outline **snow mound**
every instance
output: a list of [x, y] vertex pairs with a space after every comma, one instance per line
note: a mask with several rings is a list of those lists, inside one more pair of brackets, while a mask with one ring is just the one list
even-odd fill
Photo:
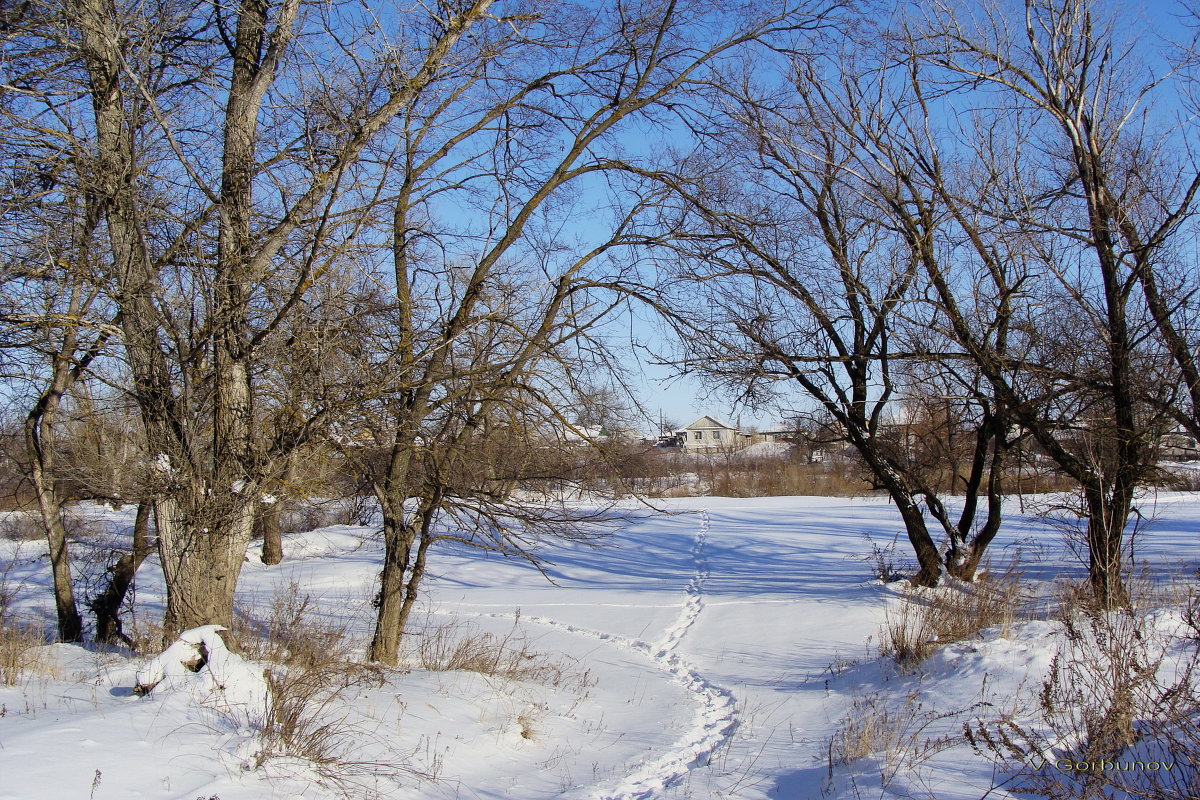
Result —
[[269, 705], [269, 691], [262, 669], [229, 650], [220, 634], [228, 629], [218, 625], [208, 625], [184, 631], [175, 642], [137, 671], [135, 693], [144, 695], [153, 690], [182, 691], [187, 693], [194, 702], [236, 715], [250, 721], [260, 720], [266, 715]]

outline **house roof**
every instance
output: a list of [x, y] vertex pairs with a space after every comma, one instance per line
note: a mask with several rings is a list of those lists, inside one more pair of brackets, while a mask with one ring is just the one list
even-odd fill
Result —
[[711, 429], [721, 429], [738, 430], [735, 426], [730, 425], [715, 417], [706, 414], [682, 430]]

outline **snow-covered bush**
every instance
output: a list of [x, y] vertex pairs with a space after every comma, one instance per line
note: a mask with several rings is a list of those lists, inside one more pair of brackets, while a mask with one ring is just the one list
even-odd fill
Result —
[[142, 666], [136, 673], [135, 693], [144, 695], [154, 691], [185, 691], [196, 702], [255, 726], [261, 725], [269, 707], [267, 682], [262, 667], [247, 661], [228, 649], [221, 634], [228, 629], [218, 625], [209, 625], [184, 631], [168, 648]]

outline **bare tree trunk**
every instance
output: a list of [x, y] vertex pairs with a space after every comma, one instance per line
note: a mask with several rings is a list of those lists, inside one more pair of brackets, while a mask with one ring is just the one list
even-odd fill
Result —
[[[159, 498], [155, 504], [155, 519], [158, 532], [158, 547], [168, 591], [166, 613], [164, 619], [164, 638], [171, 641], [183, 630], [210, 624], [232, 627], [234, 590], [251, 536], [255, 504], [236, 496], [209, 530], [197, 525], [181, 511], [179, 501], [173, 498]], [[201, 513], [212, 514], [212, 507], [201, 507]]]
[[82, 620], [74, 597], [66, 530], [62, 519], [63, 509], [52, 479], [48, 477], [46, 469], [36, 456], [32, 463], [33, 481], [39, 508], [47, 538], [54, 590], [59, 640], [65, 642], [83, 641]]
[[149, 542], [148, 529], [152, 510], [150, 502], [141, 502], [138, 507], [134, 525], [132, 548], [108, 569], [109, 581], [104, 591], [90, 603], [90, 607], [96, 617], [96, 641], [100, 643], [133, 645], [133, 641], [124, 633], [120, 615], [120, 610], [140, 566], [155, 549]]
[[383, 568], [381, 573], [377, 617], [374, 635], [368, 651], [369, 661], [390, 665], [396, 665], [402, 632], [405, 585], [405, 576], [408, 569], [412, 545], [418, 530], [415, 515], [405, 521], [403, 511], [403, 499], [398, 504], [380, 500], [384, 521], [384, 538], [385, 552]]
[[397, 624], [398, 638], [402, 636], [419, 593], [419, 588], [425, 574], [427, 552], [434, 539], [431, 528], [440, 500], [431, 504], [426, 512], [422, 514], [420, 522], [419, 541], [415, 558], [411, 568], [403, 599]]
[[[431, 527], [443, 500], [442, 489], [435, 487], [429, 496], [421, 499], [418, 507], [405, 519], [394, 512], [404, 506], [393, 503], [384, 503], [385, 560], [382, 574], [375, 634], [368, 655], [371, 661], [391, 665], [397, 664], [399, 647], [425, 572], [427, 552], [434, 539]], [[418, 542], [415, 557], [413, 551], [413, 542]]]
[[63, 507], [56, 488], [55, 449], [55, 421], [62, 398], [71, 380], [71, 363], [64, 354], [73, 351], [74, 334], [68, 334], [65, 348], [54, 356], [52, 384], [41, 396], [25, 420], [25, 438], [31, 466], [31, 475], [48, 543], [60, 640], [66, 642], [82, 641], [82, 620], [74, 597], [66, 530], [63, 521]]
[[[960, 519], [958, 534], [952, 541], [966, 545], [958, 550], [951, 549], [947, 554], [947, 570], [952, 576], [965, 581], [973, 581], [985, 551], [999, 531], [1002, 520], [1003, 484], [1002, 476], [1005, 463], [999, 441], [994, 451], [987, 493], [987, 517], [983, 525], [974, 536], [970, 537], [970, 527], [973, 523], [974, 513]], [[972, 503], [977, 502], [978, 492], [967, 495]]]
[[1086, 536], [1089, 554], [1089, 580], [1095, 601], [1100, 608], [1109, 609], [1127, 605], [1129, 596], [1122, 576], [1124, 531], [1132, 504], [1132, 489], [1115, 488], [1109, 493], [1104, 492], [1104, 487], [1094, 484], [1083, 487], [1087, 513]]
[[277, 497], [275, 502], [260, 502], [254, 525], [254, 536], [263, 538], [260, 559], [264, 565], [278, 565], [283, 558], [281, 531], [282, 502]]
[[[987, 412], [976, 430], [976, 440], [971, 469], [964, 488], [963, 509], [956, 524], [952, 525], [939, 501], [935, 514], [947, 531], [949, 543], [945, 560], [947, 573], [960, 580], [973, 581], [984, 553], [998, 532], [1002, 521], [1003, 503], [1003, 472], [1007, 463], [1005, 456], [1010, 445], [1006, 439], [1005, 425], [1000, 417]], [[981, 528], [972, 534], [978, 511], [979, 499], [982, 492], [987, 497], [987, 517]], [[983, 477], [987, 474], [985, 491]]]

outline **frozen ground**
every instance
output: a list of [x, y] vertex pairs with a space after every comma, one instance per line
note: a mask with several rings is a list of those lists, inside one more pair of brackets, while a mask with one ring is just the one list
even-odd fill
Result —
[[[1050, 623], [1038, 622], [949, 647], [916, 675], [901, 673], [873, 653], [879, 627], [901, 588], [872, 581], [865, 533], [887, 546], [901, 528], [895, 510], [878, 499], [808, 498], [670, 500], [670, 515], [638, 508], [606, 546], [563, 545], [547, 550], [553, 584], [527, 566], [460, 550], [435, 553], [418, 633], [454, 621], [522, 641], [564, 670], [555, 680], [508, 681], [467, 672], [398, 671], [384, 685], [355, 687], [326, 712], [349, 733], [345, 745], [356, 797], [565, 799], [898, 797], [979, 798], [1004, 777], [962, 743], [909, 761], [881, 786], [878, 758], [828, 772], [829, 740], [845, 717], [865, 701], [918, 703], [924, 738], [956, 733], [981, 701], [1002, 707], [1041, 682], [1056, 640]], [[47, 798], [203, 798], [328, 797], [305, 762], [275, 758], [258, 767], [255, 714], [198, 677], [140, 698], [130, 692], [143, 659], [56, 644], [44, 649], [53, 672], [0, 691], [0, 800]], [[243, 608], [263, 608], [280, 588], [294, 582], [330, 617], [343, 621], [365, 642], [373, 612], [370, 603], [381, 547], [365, 528], [334, 527], [288, 538], [285, 563], [271, 568], [249, 559], [239, 588]], [[1200, 498], [1181, 494], [1157, 497], [1154, 523], [1138, 538], [1137, 556], [1178, 574], [1195, 571]], [[1020, 547], [1025, 573], [1035, 583], [1081, 570], [1059, 540], [1014, 504], [993, 558], [1001, 561]], [[48, 613], [44, 547], [0, 542], [19, 613]], [[161, 600], [152, 564], [137, 588], [148, 617]], [[128, 515], [92, 509], [93, 517], [116, 529], [129, 524]]]

